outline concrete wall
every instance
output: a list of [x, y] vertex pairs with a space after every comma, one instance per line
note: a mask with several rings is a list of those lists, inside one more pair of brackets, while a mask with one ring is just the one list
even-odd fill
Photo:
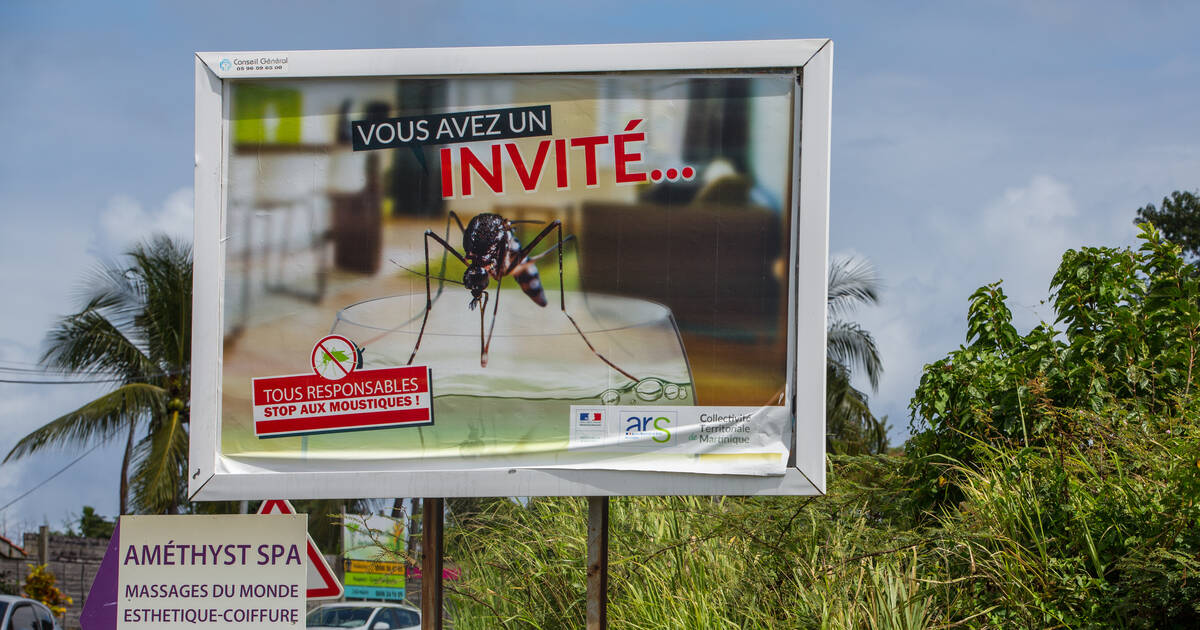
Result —
[[[64, 616], [63, 625], [68, 630], [80, 629], [79, 615], [87, 595], [108, 545], [109, 540], [57, 535], [48, 535], [47, 548], [48, 569], [55, 575], [57, 587], [74, 601]], [[25, 560], [0, 558], [0, 581], [15, 583], [18, 589], [22, 588], [26, 577], [31, 570], [30, 565], [38, 565], [39, 533], [26, 533], [22, 544], [29, 555]]]

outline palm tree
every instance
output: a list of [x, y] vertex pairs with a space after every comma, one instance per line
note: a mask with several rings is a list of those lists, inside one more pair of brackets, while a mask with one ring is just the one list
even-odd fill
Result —
[[190, 247], [162, 236], [133, 247], [127, 254], [129, 266], [102, 265], [88, 276], [81, 310], [58, 321], [49, 335], [42, 363], [49, 368], [112, 380], [115, 389], [48, 423], [22, 438], [5, 457], [6, 463], [55, 445], [64, 448], [125, 437], [125, 449], [121, 468], [120, 513], [176, 513], [185, 496], [189, 417], [192, 265]]
[[829, 273], [827, 303], [830, 317], [827, 345], [827, 439], [830, 452], [847, 453], [878, 453], [887, 449], [886, 418], [878, 419], [870, 411], [866, 394], [851, 385], [851, 379], [856, 370], [864, 371], [873, 392], [877, 391], [882, 366], [873, 337], [857, 324], [843, 319], [857, 306], [878, 303], [878, 279], [872, 265], [864, 259], [839, 258], [832, 261]]

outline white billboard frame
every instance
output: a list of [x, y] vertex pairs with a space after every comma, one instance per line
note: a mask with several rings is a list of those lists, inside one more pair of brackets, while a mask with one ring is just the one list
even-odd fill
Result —
[[[833, 42], [827, 39], [416, 49], [195, 53], [195, 213], [191, 421], [188, 494], [193, 501], [275, 498], [302, 499], [362, 497], [567, 496], [652, 495], [817, 495], [826, 492], [825, 409], [829, 183]], [[246, 467], [220, 453], [223, 302], [226, 223], [225, 194], [230, 111], [229, 80], [237, 78], [273, 78], [373, 76], [416, 77], [646, 71], [755, 70], [795, 69], [798, 82], [792, 133], [791, 256], [792, 284], [789, 297], [788, 376], [784, 399], [795, 419], [791, 457], [783, 476], [716, 475], [683, 473], [519, 468], [444, 471], [354, 470], [313, 472], [291, 465]], [[257, 69], [246, 70], [246, 59], [271, 61]]]

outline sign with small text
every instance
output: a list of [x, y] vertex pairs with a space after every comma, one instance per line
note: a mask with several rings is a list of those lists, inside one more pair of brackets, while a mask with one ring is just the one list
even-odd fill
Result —
[[303, 515], [182, 515], [178, 516], [121, 516], [80, 619], [86, 630], [168, 630], [172, 628], [270, 630], [303, 629], [307, 573], [306, 540], [307, 517]]
[[354, 151], [371, 150], [416, 145], [433, 145], [551, 135], [550, 105], [529, 107], [521, 107], [452, 113], [443, 113], [378, 120], [357, 120], [352, 122], [352, 142]]
[[260, 438], [345, 431], [366, 428], [378, 429], [387, 427], [428, 425], [433, 423], [431, 404], [429, 369], [422, 365], [390, 368], [350, 371], [337, 381], [315, 374], [304, 374], [253, 379], [253, 409], [256, 435]]
[[345, 597], [350, 598], [395, 601], [403, 601], [406, 594], [406, 579], [404, 559], [407, 548], [407, 521], [403, 518], [394, 518], [382, 515], [347, 515], [343, 522], [343, 544]]

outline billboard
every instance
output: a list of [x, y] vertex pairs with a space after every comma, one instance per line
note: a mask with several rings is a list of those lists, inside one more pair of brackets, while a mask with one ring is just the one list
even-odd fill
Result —
[[191, 491], [199, 499], [275, 497], [816, 493], [823, 490], [828, 144], [832, 44], [826, 40], [501, 48], [197, 54], [196, 262]]

